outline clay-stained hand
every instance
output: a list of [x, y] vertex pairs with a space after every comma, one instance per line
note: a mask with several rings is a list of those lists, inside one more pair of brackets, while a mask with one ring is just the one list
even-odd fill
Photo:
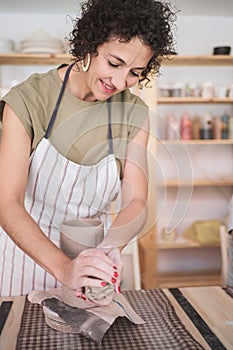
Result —
[[101, 247], [101, 244], [100, 247], [97, 247], [100, 249], [109, 257], [114, 264], [114, 267], [116, 272], [113, 278], [114, 280], [115, 289], [116, 293], [120, 294], [120, 285], [122, 276], [123, 268], [123, 263], [119, 248], [110, 246], [105, 247]]
[[[86, 297], [84, 291], [84, 287], [104, 287], [107, 283], [111, 284], [115, 286], [118, 280], [119, 273], [116, 267], [116, 256], [114, 260], [108, 255], [109, 253], [102, 249], [94, 248], [96, 249], [88, 249], [83, 251], [74, 259], [68, 262], [64, 267], [63, 279], [62, 283], [70, 289], [74, 290], [77, 297], [81, 297], [85, 300]], [[105, 299], [96, 301], [96, 304], [101, 305], [105, 305], [110, 303], [112, 299], [112, 295], [108, 295]]]

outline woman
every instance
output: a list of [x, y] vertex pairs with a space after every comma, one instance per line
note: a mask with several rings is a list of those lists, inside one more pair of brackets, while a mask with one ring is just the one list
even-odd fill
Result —
[[[33, 289], [50, 289], [61, 283], [74, 291], [78, 297], [85, 297], [82, 292], [84, 286], [99, 287], [108, 283], [115, 286], [115, 290], [119, 292], [122, 264], [119, 251], [143, 228], [146, 218], [147, 184], [146, 161], [146, 150], [148, 138], [148, 111], [144, 103], [130, 92], [129, 88], [144, 80], [149, 81], [149, 73], [158, 73], [161, 58], [172, 50], [171, 25], [174, 19], [174, 15], [167, 4], [152, 0], [139, 1], [135, 0], [88, 0], [82, 7], [82, 17], [77, 19], [70, 37], [71, 52], [76, 61], [70, 65], [63, 65], [44, 74], [34, 74], [25, 81], [12, 89], [2, 100], [2, 136], [0, 152], [0, 223], [1, 227], [0, 268], [0, 295], [21, 295], [29, 293]], [[97, 248], [85, 250], [76, 258], [72, 260], [65, 255], [59, 247], [60, 226], [66, 219], [83, 218], [90, 217], [99, 218], [105, 223], [106, 233], [104, 240]], [[110, 204], [121, 190], [121, 206], [113, 223], [110, 223]]]

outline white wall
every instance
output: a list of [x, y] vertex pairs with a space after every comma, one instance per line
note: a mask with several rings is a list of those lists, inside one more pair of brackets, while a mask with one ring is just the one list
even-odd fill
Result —
[[14, 40], [16, 47], [16, 51], [20, 50], [19, 49], [19, 45], [20, 41], [26, 38], [36, 31], [42, 29], [47, 32], [52, 36], [59, 37], [57, 38], [63, 39], [67, 36], [72, 28], [72, 20], [70, 16], [75, 16], [75, 14], [54, 14], [20, 13], [0, 13], [0, 38], [8, 38]]
[[[20, 42], [38, 30], [42, 30], [49, 34], [52, 37], [56, 37], [65, 41], [72, 29], [72, 17], [74, 18], [76, 14], [56, 14], [18, 13], [0, 13], [0, 38], [5, 38], [13, 40], [15, 44], [15, 50], [17, 53], [20, 49]], [[44, 72], [51, 68], [46, 66], [19, 66], [5, 66], [0, 68], [0, 85], [2, 88], [2, 95], [8, 90], [11, 85], [23, 80], [33, 72]]]
[[[179, 54], [186, 55], [190, 54], [199, 55], [212, 54], [214, 46], [221, 45], [231, 45], [233, 50], [233, 13], [231, 17], [182, 16], [178, 15], [176, 25], [177, 28], [175, 33], [177, 44], [177, 50]], [[16, 52], [20, 47], [20, 41], [26, 38], [36, 31], [42, 29], [54, 37], [65, 39], [69, 34], [72, 29], [72, 18], [75, 18], [78, 13], [53, 14], [51, 13], [46, 14], [36, 13], [0, 13], [0, 37], [14, 40]], [[43, 66], [29, 67], [16, 67], [12, 66], [4, 69], [0, 69], [0, 86], [10, 86], [12, 81], [22, 81], [33, 71], [42, 72], [48, 70], [48, 67]]]
[[232, 46], [232, 55], [233, 53], [233, 13], [228, 17], [216, 17], [212, 16], [208, 17], [204, 16], [178, 16], [177, 21], [177, 39], [178, 43], [177, 46], [179, 54], [184, 55], [208, 55], [213, 53], [213, 47], [218, 46]]
[[[226, 17], [216, 17], [212, 16], [208, 17], [204, 16], [177, 16], [177, 20], [176, 24], [177, 28], [176, 34], [177, 38], [177, 48], [179, 54], [190, 54], [194, 55], [199, 54], [212, 54], [213, 48], [214, 46], [223, 45], [229, 45], [233, 47], [233, 13], [232, 16]], [[0, 13], [0, 37], [13, 39], [16, 43], [16, 48], [18, 49], [20, 40], [21, 40], [28, 36], [33, 32], [41, 28], [48, 32], [53, 36], [57, 36], [63, 39], [70, 31], [72, 27], [72, 20], [68, 16], [75, 17], [76, 13], [55, 14], [19, 13]]]

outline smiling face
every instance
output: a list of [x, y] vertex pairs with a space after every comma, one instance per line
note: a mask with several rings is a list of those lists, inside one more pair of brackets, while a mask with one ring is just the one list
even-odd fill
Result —
[[97, 100], [107, 100], [109, 97], [135, 85], [137, 82], [141, 73], [145, 68], [148, 62], [151, 58], [153, 54], [149, 46], [145, 45], [139, 38], [135, 37], [130, 42], [126, 43], [120, 42], [119, 39], [113, 39], [105, 43], [98, 48], [98, 56], [91, 56], [91, 63], [87, 72], [82, 74], [85, 82], [86, 95], [85, 99], [90, 101]]

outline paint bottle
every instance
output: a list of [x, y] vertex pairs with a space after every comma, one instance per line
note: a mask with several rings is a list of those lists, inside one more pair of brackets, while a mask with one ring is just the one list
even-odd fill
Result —
[[229, 116], [226, 112], [222, 115], [221, 119], [222, 123], [222, 139], [228, 139], [228, 128], [229, 120]]
[[231, 116], [228, 121], [228, 137], [229, 139], [233, 139], [233, 116]]
[[188, 112], [183, 112], [181, 119], [181, 138], [184, 140], [190, 140], [192, 137], [192, 124], [190, 118], [190, 116]]
[[222, 122], [220, 116], [216, 116], [214, 119], [213, 124], [213, 138], [216, 139], [221, 139], [222, 137]]
[[200, 131], [201, 125], [200, 118], [197, 114], [192, 120], [192, 138], [198, 140], [196, 139], [200, 139]]
[[205, 140], [206, 139], [213, 139], [213, 128], [212, 117], [210, 113], [204, 113], [204, 115], [202, 117], [200, 133], [200, 138]]

